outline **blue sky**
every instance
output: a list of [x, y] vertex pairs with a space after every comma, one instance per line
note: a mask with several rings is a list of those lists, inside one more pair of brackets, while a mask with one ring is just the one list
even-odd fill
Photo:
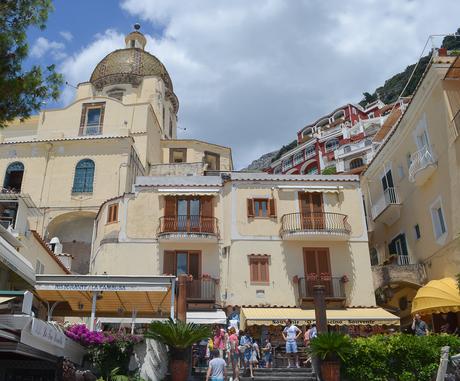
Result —
[[[236, 169], [241, 168], [259, 156], [293, 140], [302, 127], [343, 104], [360, 100], [364, 91], [372, 91], [391, 76], [417, 60], [429, 35], [454, 32], [459, 26], [460, 2], [456, 0], [387, 0], [383, 3], [378, 0], [297, 0], [234, 0], [230, 1], [204, 0], [185, 1], [177, 0], [56, 0], [45, 31], [31, 29], [29, 33], [30, 56], [26, 64], [55, 64], [72, 85], [88, 80], [95, 65], [108, 53], [124, 46], [124, 37], [136, 22], [140, 22], [148, 41], [146, 49], [160, 59], [168, 69], [180, 102], [179, 125], [187, 130], [179, 130], [179, 137], [200, 139], [232, 147]], [[67, 105], [72, 101], [74, 90], [66, 86], [57, 106]], [[436, 46], [442, 41], [434, 39]], [[57, 105], [48, 103], [47, 108]]]

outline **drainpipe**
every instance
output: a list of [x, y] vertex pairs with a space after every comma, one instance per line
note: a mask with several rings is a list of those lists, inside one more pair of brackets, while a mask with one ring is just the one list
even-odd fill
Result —
[[[53, 144], [51, 143], [46, 143], [45, 165], [42, 184], [41, 187], [39, 203], [38, 207], [41, 208], [42, 204], [44, 188], [47, 175], [47, 171], [50, 157], [53, 146]], [[41, 235], [44, 236], [44, 229], [45, 217], [46, 213], [44, 209], [43, 213], [42, 226]], [[37, 219], [37, 223], [36, 230], [38, 230], [38, 217]]]

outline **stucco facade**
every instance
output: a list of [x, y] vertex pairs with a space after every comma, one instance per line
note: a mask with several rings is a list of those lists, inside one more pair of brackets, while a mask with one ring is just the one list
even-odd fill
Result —
[[[361, 180], [368, 214], [371, 253], [373, 264], [378, 267], [387, 266], [395, 269], [387, 273], [386, 282], [378, 282], [381, 303], [399, 311], [404, 318], [410, 314], [410, 302], [416, 289], [428, 280], [453, 277], [460, 272], [460, 243], [458, 239], [460, 231], [459, 204], [459, 142], [458, 137], [460, 101], [460, 83], [446, 75], [456, 57], [435, 57], [418, 87], [410, 105], [391, 132]], [[407, 267], [412, 276], [402, 278], [398, 267]], [[382, 270], [375, 269], [375, 273], [380, 274]], [[406, 292], [401, 292], [401, 287], [406, 288]]]
[[[138, 178], [134, 193], [106, 202], [101, 208], [96, 219], [91, 270], [95, 274], [143, 274], [150, 271], [161, 274], [167, 270], [166, 256], [172, 253], [199, 253], [199, 262], [195, 280], [210, 277], [216, 281], [215, 303], [222, 306], [264, 305], [275, 306], [298, 306], [302, 304], [299, 286], [309, 273], [305, 266], [304, 250], [320, 248], [328, 251], [329, 264], [323, 275], [332, 277], [333, 287], [343, 289], [344, 294], [336, 295], [346, 306], [375, 306], [370, 267], [366, 227], [358, 176], [280, 176], [264, 174], [225, 173], [221, 176], [179, 176]], [[171, 198], [177, 201], [210, 198], [211, 211], [208, 217], [217, 220], [212, 227], [205, 221], [194, 222], [194, 215], [189, 213], [182, 224], [179, 214], [169, 215], [166, 198]], [[305, 226], [306, 220], [297, 226], [286, 228], [285, 215], [302, 214], [299, 197], [312, 192], [320, 197], [323, 216], [316, 227]], [[248, 216], [247, 200], [266, 200], [274, 200], [271, 215]], [[251, 280], [251, 259], [259, 257], [268, 259], [268, 278]], [[116, 222], [108, 222], [109, 210], [116, 203], [118, 214]], [[170, 218], [169, 227], [161, 221]], [[339, 217], [335, 222], [327, 216]]]

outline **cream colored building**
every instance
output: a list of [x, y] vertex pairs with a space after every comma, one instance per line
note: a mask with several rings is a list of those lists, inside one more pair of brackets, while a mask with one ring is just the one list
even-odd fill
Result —
[[453, 277], [460, 272], [460, 196], [458, 191], [460, 184], [460, 145], [458, 137], [460, 126], [460, 83], [454, 67], [459, 65], [459, 59], [454, 57], [434, 57], [414, 95], [412, 101], [384, 142], [361, 179], [368, 215], [371, 258], [379, 303], [398, 313], [409, 322], [411, 302], [418, 288], [428, 280]]
[[[338, 308], [330, 324], [341, 325], [395, 324], [395, 317], [375, 307], [366, 222], [358, 176], [276, 175], [234, 172], [230, 148], [197, 140], [177, 139], [176, 130], [178, 104], [169, 75], [159, 60], [144, 50], [145, 37], [136, 30], [126, 37], [126, 48], [109, 53], [95, 68], [89, 82], [78, 84], [75, 101], [63, 109], [47, 110], [24, 122], [13, 124], [1, 132], [0, 153], [0, 173], [4, 173], [2, 200], [11, 195], [27, 197], [36, 205], [37, 214], [28, 219], [29, 225], [49, 242], [61, 241], [64, 262], [72, 256], [71, 272], [112, 275], [151, 276], [165, 274], [188, 274], [187, 303], [189, 310], [255, 306], [271, 307], [268, 317], [279, 322], [273, 307], [286, 307], [304, 322], [312, 320], [314, 284], [324, 284], [328, 307]], [[2, 215], [15, 228], [18, 223], [13, 212]], [[248, 325], [258, 320], [248, 311], [241, 310]]]
[[[0, 132], [0, 172], [3, 176], [3, 192], [13, 192], [29, 195], [41, 213], [30, 220], [31, 226], [48, 241], [57, 236], [63, 245], [64, 252], [73, 255], [72, 272], [88, 273], [94, 219], [101, 204], [108, 199], [130, 192], [136, 177], [149, 174], [157, 164], [183, 162], [184, 147], [188, 147], [187, 160], [197, 162], [195, 170], [203, 172], [205, 163], [207, 169], [233, 169], [228, 149], [196, 141], [174, 141], [176, 134], [178, 102], [173, 90], [172, 82], [163, 64], [155, 57], [144, 50], [146, 39], [140, 32], [135, 31], [126, 36], [126, 48], [117, 50], [107, 55], [95, 68], [89, 81], [78, 85], [74, 101], [67, 107], [42, 111], [39, 115], [22, 122], [16, 122]], [[169, 158], [169, 146], [178, 148]]]
[[313, 308], [313, 285], [320, 283], [326, 285], [326, 298], [330, 306], [338, 308], [358, 306], [373, 307], [375, 302], [369, 258], [367, 232], [358, 176], [273, 175], [256, 173], [222, 172], [218, 175], [196, 176], [159, 176], [139, 177], [132, 193], [110, 200], [103, 204], [96, 218], [91, 269], [93, 274], [188, 274], [192, 276], [188, 286], [187, 300], [189, 309], [238, 306], [293, 307]]

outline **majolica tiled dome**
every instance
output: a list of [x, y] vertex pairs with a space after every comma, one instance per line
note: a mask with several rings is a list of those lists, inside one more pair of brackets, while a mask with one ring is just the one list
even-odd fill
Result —
[[105, 86], [119, 84], [131, 84], [135, 86], [140, 84], [143, 76], [160, 76], [163, 80], [170, 91], [173, 92], [172, 82], [166, 69], [162, 63], [154, 56], [144, 50], [146, 43], [146, 39], [144, 35], [139, 32], [140, 25], [135, 23], [134, 30], [125, 37], [126, 48], [117, 50], [109, 54], [98, 63], [91, 76], [90, 81], [97, 89], [101, 89]]
[[127, 48], [117, 50], [109, 54], [98, 63], [91, 76], [90, 81], [96, 88], [101, 89], [108, 85], [128, 83], [136, 86], [140, 84], [144, 76], [159, 76], [162, 78], [169, 90], [173, 91], [172, 82], [166, 69], [162, 63], [154, 56], [140, 48]]

